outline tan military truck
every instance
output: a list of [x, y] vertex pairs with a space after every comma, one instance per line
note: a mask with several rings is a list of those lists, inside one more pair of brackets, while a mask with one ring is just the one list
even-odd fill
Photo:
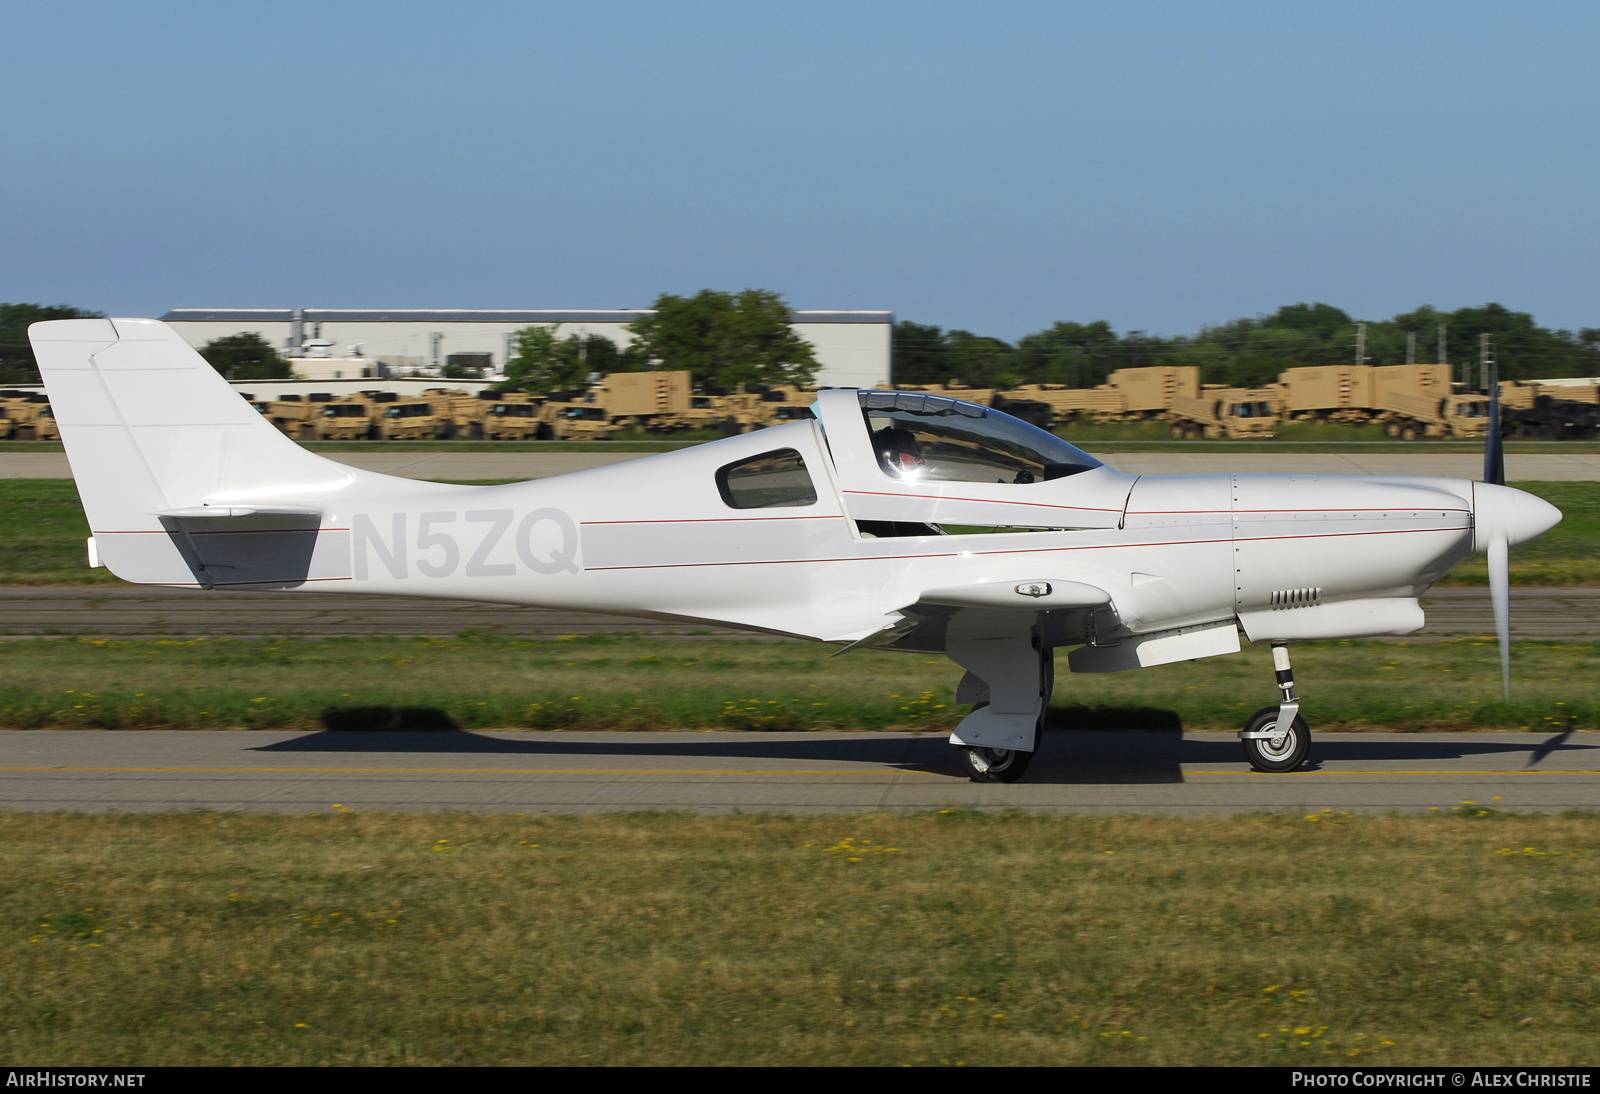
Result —
[[1173, 395], [1167, 414], [1170, 419], [1169, 433], [1173, 438], [1192, 438], [1196, 437], [1238, 439], [1271, 438], [1279, 419], [1275, 405], [1278, 395], [1273, 390], [1231, 388], [1221, 385], [1202, 385], [1197, 396]]
[[309, 400], [297, 394], [286, 394], [267, 403], [267, 408], [263, 413], [281, 432], [294, 439], [315, 439], [315, 428], [314, 419], [316, 408]]
[[509, 397], [489, 403], [480, 424], [480, 435], [486, 440], [529, 440], [538, 439], [553, 432], [541, 416], [544, 400], [528, 397], [520, 393], [514, 393], [524, 397], [515, 399]]
[[1450, 366], [1446, 364], [1379, 366], [1372, 369], [1373, 384], [1372, 405], [1375, 417], [1383, 423], [1386, 435], [1409, 441], [1421, 436], [1468, 438], [1483, 437], [1487, 430], [1487, 396], [1471, 393], [1457, 393], [1452, 383]]
[[566, 400], [558, 399], [556, 393], [539, 410], [539, 418], [546, 428], [540, 431], [540, 439], [561, 440], [603, 440], [611, 433], [612, 427], [605, 408], [597, 403], [589, 403], [581, 398]]
[[682, 370], [661, 371], [650, 370], [607, 374], [593, 393], [594, 401], [603, 407], [609, 420], [616, 425], [646, 429], [657, 428], [657, 424], [689, 410], [692, 396], [692, 373]]
[[1197, 366], [1153, 366], [1115, 370], [1109, 375], [1108, 382], [1093, 388], [1074, 388], [1052, 384], [1030, 384], [997, 393], [986, 403], [1044, 426], [1038, 415], [1023, 408], [1030, 404], [1049, 408], [1056, 420], [1084, 418], [1100, 423], [1158, 418], [1164, 415], [1176, 397], [1198, 398], [1199, 392], [1199, 370]]
[[1126, 397], [1125, 415], [1134, 418], [1160, 418], [1178, 398], [1199, 398], [1201, 391], [1198, 366], [1154, 366], [1115, 370], [1108, 376], [1108, 384]]
[[[241, 392], [242, 396], [287, 436], [297, 440], [342, 439], [366, 439], [369, 430], [368, 409], [363, 402], [352, 409], [341, 409], [328, 414], [328, 407], [347, 407], [350, 401], [325, 392], [315, 392], [307, 395], [287, 394], [270, 401], [256, 401], [250, 393]], [[336, 418], [338, 425], [331, 424]]]
[[997, 393], [997, 400], [1004, 400], [1006, 404], [1020, 403], [1043, 406], [1050, 410], [1052, 421], [1064, 421], [1082, 417], [1098, 422], [1124, 421], [1128, 414], [1126, 394], [1108, 384], [1092, 388], [1074, 388], [1051, 384], [1029, 384]]
[[710, 397], [710, 407], [721, 415], [720, 420], [710, 422], [705, 428], [716, 428], [726, 435], [747, 433], [772, 425], [775, 419], [773, 407], [786, 401], [786, 395], [758, 384], [743, 386], [737, 391], [723, 395]]
[[694, 394], [689, 397], [687, 408], [679, 413], [668, 415], [656, 420], [651, 429], [658, 432], [691, 431], [718, 431], [730, 436], [746, 431], [750, 422], [741, 422], [735, 409], [729, 405], [728, 397], [704, 394]]
[[448, 438], [453, 423], [448, 415], [447, 399], [439, 399], [436, 407], [434, 397], [397, 396], [391, 399], [373, 400], [374, 426], [375, 440], [414, 440]]
[[1509, 437], [1535, 439], [1577, 439], [1593, 437], [1600, 429], [1600, 389], [1592, 379], [1577, 378], [1529, 381], [1504, 381], [1500, 384], [1503, 433]]
[[315, 405], [311, 426], [316, 440], [366, 440], [371, 438], [374, 424], [372, 404], [362, 399], [339, 399]]
[[1374, 367], [1367, 365], [1294, 367], [1286, 370], [1278, 377], [1283, 393], [1283, 416], [1288, 420], [1363, 423], [1371, 420], [1374, 413]]
[[32, 392], [15, 389], [0, 390], [0, 437], [17, 440], [59, 440], [59, 433], [47, 396], [41, 392]]
[[[449, 398], [453, 436], [471, 439], [526, 439], [533, 436], [537, 429], [537, 408], [544, 400], [519, 390], [483, 389], [471, 395], [457, 394]], [[499, 410], [503, 406], [515, 406], [523, 409], [509, 411]], [[498, 428], [490, 421], [492, 416], [504, 428]]]
[[759, 393], [759, 401], [750, 409], [753, 428], [765, 428], [794, 421], [809, 420], [812, 416], [811, 408], [817, 398], [817, 392], [813, 389], [805, 389], [790, 385], [774, 385]]

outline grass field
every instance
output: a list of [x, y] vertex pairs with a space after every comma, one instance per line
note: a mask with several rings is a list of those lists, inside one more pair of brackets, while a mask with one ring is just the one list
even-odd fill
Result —
[[[105, 569], [89, 569], [86, 562], [85, 541], [89, 532], [73, 483], [68, 480], [0, 480], [0, 510], [7, 518], [0, 526], [0, 585], [64, 585], [121, 584]], [[1565, 515], [1561, 524], [1541, 538], [1513, 550], [1511, 557], [1513, 583], [1528, 585], [1600, 584], [1600, 482], [1517, 483], [1560, 507]], [[1444, 584], [1487, 584], [1484, 560], [1469, 559], [1454, 570]]]
[[[528, 640], [469, 634], [454, 638], [206, 639], [155, 641], [49, 639], [0, 643], [0, 728], [480, 729], [924, 729], [946, 732], [968, 710], [953, 699], [960, 670], [941, 656], [858, 651], [830, 660], [830, 646], [782, 641], [666, 640], [607, 635], [559, 640]], [[1317, 730], [1593, 729], [1600, 724], [1600, 644], [1521, 642], [1514, 653], [1514, 703], [1501, 699], [1498, 659], [1491, 639], [1430, 643], [1331, 642], [1296, 644], [1296, 675], [1309, 718]], [[1051, 723], [1052, 729], [1237, 729], [1252, 711], [1276, 701], [1269, 650], [1260, 646], [1233, 656], [1150, 668], [1137, 673], [1070, 675], [1061, 657]]]
[[1600, 1009], [1600, 817], [1508, 817], [1474, 807], [1416, 818], [1266, 815], [1225, 820], [971, 815], [805, 817], [354, 815], [332, 804], [322, 816], [286, 817], [204, 814], [100, 817], [0, 814], [0, 988], [6, 1000], [0, 1054], [15, 1065], [346, 1064], [1307, 1064], [1594, 1065]]

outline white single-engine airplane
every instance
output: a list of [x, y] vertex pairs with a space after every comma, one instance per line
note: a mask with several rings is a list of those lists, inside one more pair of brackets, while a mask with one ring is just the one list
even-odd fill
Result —
[[[1055, 436], [998, 411], [938, 395], [846, 389], [821, 391], [811, 420], [555, 478], [489, 487], [434, 484], [352, 469], [312, 454], [276, 431], [167, 325], [142, 318], [40, 322], [29, 332], [101, 561], [126, 581], [185, 587], [354, 592], [427, 596], [706, 622], [853, 646], [941, 652], [965, 669], [956, 699], [974, 705], [950, 736], [974, 780], [1011, 782], [1021, 775], [1039, 744], [1053, 682], [1054, 648], [1068, 646], [1072, 672], [1118, 671], [1239, 651], [1241, 640], [1272, 643], [1281, 701], [1254, 714], [1240, 732], [1247, 758], [1258, 771], [1292, 771], [1305, 761], [1310, 743], [1287, 657], [1289, 641], [1407, 634], [1424, 625], [1418, 596], [1470, 553], [1486, 554], [1508, 690], [1508, 549], [1554, 527], [1562, 513], [1539, 498], [1492, 482], [1395, 476], [1245, 475], [1135, 476], [1114, 471]], [[1503, 482], [1497, 430], [1491, 428], [1486, 479]]]

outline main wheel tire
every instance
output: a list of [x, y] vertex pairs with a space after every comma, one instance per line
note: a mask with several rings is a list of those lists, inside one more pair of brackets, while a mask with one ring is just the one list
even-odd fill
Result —
[[1408, 423], [1401, 428], [1400, 436], [1402, 440], [1408, 442], [1415, 441], [1418, 436], [1418, 430], [1415, 424]]
[[[1242, 740], [1245, 757], [1255, 771], [1270, 773], [1292, 772], [1304, 764], [1309, 754], [1310, 738], [1309, 728], [1303, 717], [1297, 714], [1287, 733], [1275, 738], [1246, 738]], [[1246, 732], [1256, 732], [1273, 725], [1278, 718], [1279, 707], [1273, 706], [1260, 709], [1246, 722]]]
[[973, 747], [961, 747], [960, 752], [962, 761], [971, 779], [977, 782], [996, 782], [1009, 783], [1017, 781], [1025, 772], [1031, 761], [1033, 753], [1020, 750]]

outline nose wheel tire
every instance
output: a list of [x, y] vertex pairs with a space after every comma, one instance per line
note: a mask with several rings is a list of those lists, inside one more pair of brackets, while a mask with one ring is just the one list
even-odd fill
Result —
[[[1262, 738], [1246, 738], [1242, 740], [1245, 757], [1255, 771], [1277, 773], [1293, 771], [1301, 767], [1308, 757], [1310, 741], [1309, 727], [1303, 718], [1297, 714], [1287, 732], [1277, 736]], [[1273, 706], [1258, 710], [1247, 722], [1244, 729], [1248, 732], [1255, 732], [1271, 728], [1278, 718], [1279, 707]]]

